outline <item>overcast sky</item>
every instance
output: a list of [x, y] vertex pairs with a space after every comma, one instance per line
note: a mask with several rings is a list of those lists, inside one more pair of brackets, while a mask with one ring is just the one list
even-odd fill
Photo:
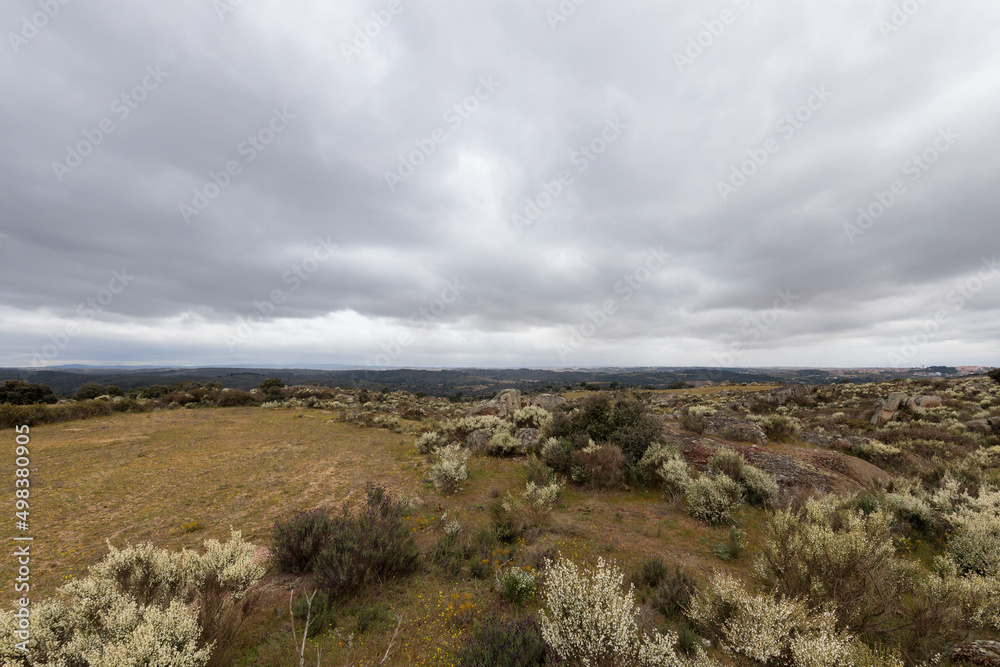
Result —
[[400, 366], [776, 365], [841, 366], [1000, 365], [1000, 18], [996, 0], [953, 3], [875, 0], [837, 2], [520, 0], [470, 2], [213, 0], [5, 0], [0, 18], [0, 365], [117, 364], [212, 365], [246, 364]]

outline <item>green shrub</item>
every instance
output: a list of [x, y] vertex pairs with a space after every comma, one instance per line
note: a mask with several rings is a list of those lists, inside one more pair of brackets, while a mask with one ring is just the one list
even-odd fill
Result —
[[633, 574], [633, 580], [639, 585], [651, 588], [657, 588], [669, 574], [669, 569], [662, 557], [657, 556], [644, 560]]
[[687, 430], [701, 435], [708, 426], [707, 414], [715, 411], [707, 410], [701, 406], [686, 407], [681, 410], [680, 421], [681, 426]]
[[779, 492], [778, 484], [770, 474], [760, 469], [750, 465], [744, 465], [739, 482], [742, 487], [745, 499], [749, 504], [767, 508], [772, 507], [777, 500]]
[[688, 512], [694, 517], [713, 525], [729, 523], [733, 520], [733, 514], [738, 510], [742, 503], [742, 491], [739, 484], [723, 473], [719, 473], [715, 479], [704, 475], [688, 483], [684, 498], [688, 501]]
[[571, 473], [573, 458], [572, 460], [573, 448], [569, 440], [562, 438], [553, 438], [546, 439], [541, 448], [540, 454], [545, 464], [557, 473], [568, 475]]
[[584, 443], [588, 440], [608, 443], [619, 447], [630, 467], [639, 462], [651, 444], [660, 440], [662, 436], [662, 425], [649, 408], [648, 402], [634, 395], [620, 395], [613, 401], [606, 393], [585, 398], [574, 411], [568, 413], [564, 410], [557, 411], [542, 432], [547, 437], [564, 438], [571, 441], [581, 438]]
[[534, 596], [537, 584], [537, 576], [531, 570], [514, 567], [500, 569], [495, 572], [495, 584], [498, 594], [509, 603], [516, 605], [523, 605]]
[[367, 632], [368, 630], [377, 628], [384, 629], [391, 627], [393, 616], [380, 605], [374, 604], [362, 607], [357, 613], [355, 619], [355, 635], [361, 635]]
[[350, 515], [345, 505], [342, 515], [331, 520], [329, 541], [317, 559], [314, 567], [317, 586], [335, 600], [354, 592], [374, 582], [381, 583], [389, 579], [408, 575], [420, 566], [420, 554], [404, 521], [406, 504], [393, 502], [384, 488], [369, 483], [366, 488], [367, 504], [357, 515]]
[[336, 616], [334, 607], [325, 593], [317, 592], [309, 605], [309, 596], [301, 595], [293, 603], [292, 613], [295, 620], [304, 623], [308, 615], [309, 619], [308, 632], [308, 637], [314, 638], [336, 628]]
[[437, 448], [446, 444], [442, 436], [436, 431], [432, 431], [421, 434], [417, 439], [415, 443], [415, 447], [420, 454], [429, 454]]
[[311, 571], [317, 558], [325, 546], [330, 534], [330, 520], [326, 509], [319, 509], [299, 514], [285, 522], [277, 521], [272, 529], [271, 556], [280, 571], [295, 574], [300, 574]]
[[668, 572], [656, 589], [652, 598], [653, 607], [669, 618], [676, 618], [682, 616], [686, 611], [693, 596], [697, 591], [697, 582], [677, 564], [672, 574]]
[[473, 631], [460, 648], [456, 659], [458, 667], [534, 667], [551, 663], [547, 658], [548, 650], [536, 621], [530, 617], [520, 621], [508, 621], [496, 615], [490, 615], [477, 622]]
[[716, 472], [723, 473], [733, 480], [739, 481], [741, 479], [744, 465], [742, 457], [734, 450], [727, 447], [720, 447], [708, 462], [709, 468]]

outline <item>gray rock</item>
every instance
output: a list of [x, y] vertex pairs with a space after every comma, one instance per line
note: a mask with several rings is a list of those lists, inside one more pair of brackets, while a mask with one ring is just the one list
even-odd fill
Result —
[[522, 453], [534, 450], [537, 448], [540, 436], [540, 430], [533, 428], [521, 428], [516, 431], [515, 437], [521, 441], [522, 445]]
[[760, 426], [753, 422], [727, 417], [708, 417], [704, 435], [714, 436], [736, 441], [748, 442], [764, 446], [768, 442], [766, 434]]
[[489, 446], [490, 436], [485, 430], [475, 430], [466, 437], [465, 444], [474, 454], [482, 454], [486, 452]]
[[779, 388], [756, 396], [757, 400], [775, 406], [782, 406], [794, 399], [800, 399], [810, 396], [815, 390], [813, 386], [802, 384], [793, 385]]
[[897, 411], [904, 403], [907, 399], [907, 395], [902, 392], [892, 392], [887, 398], [883, 400], [882, 406], [884, 411]]
[[515, 412], [523, 407], [520, 391], [515, 389], [508, 389], [500, 392], [492, 399], [480, 402], [466, 416], [487, 416], [491, 415], [506, 418], [510, 416]]
[[965, 422], [964, 425], [968, 430], [984, 434], [985, 435], [992, 435], [994, 431], [993, 427], [987, 419], [978, 419]]
[[556, 408], [568, 402], [564, 397], [551, 394], [542, 394], [526, 400], [527, 405], [534, 405], [547, 411], [552, 412]]
[[908, 407], [915, 408], [929, 408], [940, 407], [943, 402], [941, 397], [937, 395], [921, 395], [919, 396], [911, 397], [907, 399], [906, 404]]
[[1000, 667], [1000, 642], [994, 641], [981, 640], [965, 642], [954, 645], [947, 655], [952, 662], [961, 662], [982, 667]]

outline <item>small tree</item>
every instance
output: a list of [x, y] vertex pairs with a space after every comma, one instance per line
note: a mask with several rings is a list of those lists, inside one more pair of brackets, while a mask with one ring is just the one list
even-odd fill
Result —
[[996, 382], [1000, 383], [1000, 368], [994, 368], [987, 372], [987, 375]]

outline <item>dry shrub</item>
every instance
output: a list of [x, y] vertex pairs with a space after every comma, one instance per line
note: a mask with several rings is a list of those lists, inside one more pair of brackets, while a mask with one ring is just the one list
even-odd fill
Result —
[[615, 445], [606, 445], [598, 447], [590, 447], [573, 453], [573, 480], [593, 488], [621, 488], [625, 486], [625, 476], [624, 472], [625, 458], [620, 448]]

